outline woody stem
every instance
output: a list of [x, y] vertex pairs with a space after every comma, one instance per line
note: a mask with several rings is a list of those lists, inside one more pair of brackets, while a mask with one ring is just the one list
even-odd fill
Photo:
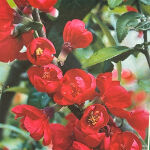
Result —
[[[39, 11], [36, 7], [33, 11], [33, 13], [32, 13], [34, 21], [36, 21], [42, 24], [42, 23], [39, 13]], [[44, 32], [43, 27], [37, 31], [40, 37], [45, 37], [46, 39], [46, 33]]]

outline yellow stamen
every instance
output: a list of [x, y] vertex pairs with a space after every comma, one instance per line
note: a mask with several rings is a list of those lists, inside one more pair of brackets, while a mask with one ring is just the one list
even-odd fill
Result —
[[43, 50], [40, 48], [39, 47], [36, 51], [36, 55], [39, 56], [43, 54]]
[[89, 125], [94, 125], [92, 126], [96, 125], [96, 124], [99, 120], [100, 119], [99, 112], [100, 111], [96, 111], [96, 114], [95, 115], [93, 111], [92, 111], [89, 116], [88, 121]]

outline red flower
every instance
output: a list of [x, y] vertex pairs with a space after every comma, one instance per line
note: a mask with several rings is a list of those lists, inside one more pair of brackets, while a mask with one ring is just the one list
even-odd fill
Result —
[[98, 150], [109, 150], [110, 146], [110, 137], [107, 137], [105, 136], [101, 144], [100, 145], [100, 149]]
[[137, 130], [143, 139], [145, 139], [146, 129], [147, 127], [148, 129], [149, 121], [149, 112], [141, 108], [137, 108], [139, 109], [136, 109], [130, 112], [130, 117], [126, 118], [129, 124], [136, 130]]
[[[125, 84], [130, 84], [136, 81], [136, 77], [134, 73], [133, 73], [128, 69], [123, 69], [121, 75], [121, 79], [124, 85]], [[112, 76], [113, 80], [117, 80], [118, 78], [118, 72], [119, 71], [115, 70], [112, 72]]]
[[63, 77], [62, 72], [59, 67], [56, 66], [52, 64], [51, 64], [41, 67], [34, 66], [29, 69], [28, 72], [29, 79], [36, 89], [41, 92], [45, 92], [50, 94], [56, 92], [57, 89], [60, 84], [60, 81]]
[[65, 25], [63, 34], [64, 44], [62, 48], [61, 52], [58, 58], [62, 64], [62, 66], [65, 61], [68, 55], [73, 49], [80, 48], [87, 48], [85, 47], [89, 46], [93, 39], [92, 33], [90, 32], [86, 29], [85, 30], [85, 25], [83, 21], [76, 19], [73, 20], [66, 23], [68, 24]]
[[140, 141], [137, 136], [130, 132], [126, 131], [127, 132], [118, 133], [113, 135], [111, 139], [110, 146], [110, 150], [119, 150], [123, 149], [132, 150], [132, 149], [137, 150], [142, 150], [142, 145]]
[[72, 69], [68, 71], [67, 71], [63, 79], [62, 84], [57, 92], [57, 93], [54, 94], [54, 100], [57, 104], [64, 105], [80, 104], [86, 101], [86, 100], [90, 100], [90, 99], [94, 98], [95, 94], [95, 90], [96, 84], [94, 76], [91, 75], [80, 69]]
[[40, 37], [35, 39], [30, 43], [30, 44], [27, 50], [27, 56], [30, 62], [36, 65], [40, 65], [39, 66], [50, 64], [54, 57], [54, 56], [52, 55], [56, 53], [54, 45], [53, 46], [52, 42], [45, 38]]
[[87, 108], [86, 109], [84, 112], [84, 113], [80, 121], [81, 129], [82, 131], [86, 133], [97, 132], [101, 129], [99, 128], [102, 128], [107, 125], [107, 124], [109, 120], [109, 116], [105, 107], [100, 104], [96, 104], [92, 105]]
[[131, 113], [130, 112], [120, 108], [114, 107], [109, 107], [109, 111], [114, 115], [121, 118], [129, 118]]
[[139, 11], [135, 8], [131, 6], [126, 6], [127, 11], [129, 12], [130, 11], [137, 12]]
[[78, 48], [84, 48], [88, 46], [89, 46], [89, 45], [92, 41], [93, 39], [91, 31], [90, 33], [86, 28], [85, 30], [85, 25], [83, 21], [76, 19], [73, 20], [68, 22], [67, 23], [65, 26], [63, 34], [63, 38], [65, 43], [68, 42], [66, 43], [70, 43], [70, 44], [73, 49]]
[[146, 128], [148, 128], [149, 122], [149, 114], [146, 110], [139, 108], [134, 110], [130, 112], [127, 111], [122, 109], [113, 107], [114, 108], [109, 108], [109, 111], [114, 115], [121, 118], [125, 118], [132, 127], [140, 134], [143, 139], [145, 139]]
[[93, 132], [89, 133], [85, 132], [85, 134], [81, 129], [80, 122], [73, 114], [69, 114], [66, 118], [68, 121], [68, 125], [67, 123], [66, 127], [68, 131], [69, 132], [73, 134], [71, 135], [74, 135], [73, 139], [79, 142], [80, 142], [85, 145], [89, 147], [96, 147], [100, 144], [103, 139], [105, 135], [105, 133], [99, 133]]
[[49, 9], [50, 8], [56, 4], [57, 0], [35, 0], [37, 1], [33, 0], [29, 0], [27, 1], [31, 4], [30, 5], [36, 8], [38, 8], [43, 11], [48, 11]]
[[36, 140], [40, 140], [43, 136], [43, 144], [45, 145], [49, 145], [51, 142], [51, 132], [49, 123], [48, 116], [44, 110], [37, 109], [37, 108], [33, 106], [27, 105], [23, 104], [25, 105], [19, 105], [13, 108], [12, 111], [12, 112], [16, 114], [15, 120], [16, 119], [20, 117], [21, 117], [20, 124], [21, 122], [21, 127], [30, 133], [31, 137]]
[[92, 132], [94, 133], [90, 132], [92, 133], [85, 133], [81, 131], [83, 130], [81, 130], [79, 125], [74, 128], [75, 139], [80, 142], [88, 146], [89, 147], [95, 148], [96, 147], [101, 143], [105, 136], [105, 133], [104, 132], [100, 133], [96, 132], [98, 133]]
[[73, 142], [73, 135], [71, 131], [70, 133], [70, 130], [64, 126], [60, 124], [50, 124], [50, 126], [52, 133], [52, 149], [55, 150], [68, 150], [71, 146]]
[[71, 148], [68, 150], [93, 150], [91, 149], [85, 145], [79, 142], [75, 141], [74, 141]]
[[131, 96], [126, 89], [125, 89], [121, 86], [120, 85], [119, 81], [112, 81], [112, 76], [111, 78], [112, 74], [110, 73], [105, 73], [103, 74], [99, 74], [96, 80], [97, 85], [100, 91], [101, 98], [103, 102], [104, 102], [106, 106], [107, 104], [107, 107], [112, 107], [125, 108], [130, 106], [131, 104]]
[[6, 0], [1, 0], [0, 3], [0, 48], [1, 52], [0, 57], [0, 61], [6, 62], [11, 61], [12, 61], [17, 58], [18, 54], [20, 54], [19, 52], [21, 49], [23, 45], [20, 39], [18, 38], [13, 37], [11, 34], [14, 29], [14, 24], [13, 26], [14, 18], [14, 13], [13, 9], [11, 9]]

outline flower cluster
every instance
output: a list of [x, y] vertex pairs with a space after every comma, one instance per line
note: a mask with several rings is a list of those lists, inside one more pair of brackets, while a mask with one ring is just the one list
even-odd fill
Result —
[[[149, 113], [142, 108], [138, 108], [134, 110], [130, 111], [124, 110], [131, 105], [131, 98], [130, 93], [120, 86], [119, 81], [112, 81], [112, 73], [107, 73], [99, 74], [96, 79], [82, 70], [78, 69], [74, 69], [67, 71], [63, 78], [61, 71], [59, 70], [53, 70], [57, 66], [51, 65], [44, 66], [37, 74], [38, 67], [34, 66], [28, 71], [31, 81], [37, 89], [41, 91], [48, 92], [53, 96], [54, 100], [57, 104], [64, 105], [69, 105], [76, 104], [81, 105], [87, 100], [93, 100], [95, 96], [97, 100], [97, 104], [93, 104], [89, 106], [85, 109], [83, 114], [80, 120], [73, 115], [74, 114], [70, 114], [65, 118], [68, 120], [68, 124], [65, 126], [58, 124], [48, 123], [48, 119], [52, 118], [52, 111], [40, 110], [32, 106], [25, 105], [17, 106], [12, 110], [17, 116], [15, 117], [22, 117], [21, 122], [21, 127], [28, 131], [35, 140], [39, 140], [43, 135], [44, 139], [49, 136], [48, 142], [43, 142], [44, 146], [45, 145], [51, 144], [54, 150], [79, 150], [81, 149], [94, 150], [95, 148], [107, 150], [112, 150], [114, 149], [119, 150], [123, 148], [128, 149], [132, 149], [141, 150], [142, 146], [141, 142], [135, 134], [131, 132], [122, 130], [113, 119], [115, 116], [121, 119], [125, 119], [140, 135], [144, 140], [147, 126], [148, 128], [148, 119]], [[33, 123], [37, 123], [39, 129], [33, 128], [31, 127]], [[95, 91], [96, 85], [101, 93], [96, 93]], [[51, 71], [48, 73], [49, 69]]]
[[[26, 28], [27, 32], [23, 31], [16, 35], [16, 31], [22, 20], [22, 17], [9, 6], [6, 0], [0, 0], [0, 48], [1, 50], [0, 61], [7, 62], [15, 59], [19, 59], [23, 60], [28, 59], [33, 65], [27, 70], [28, 77], [31, 83], [38, 91], [47, 93], [53, 100], [57, 106], [61, 105], [61, 107], [73, 105], [77, 107], [80, 111], [80, 116], [71, 113], [65, 118], [69, 121], [65, 126], [48, 122], [53, 116], [55, 112], [54, 107], [46, 107], [43, 109], [39, 109], [33, 106], [27, 105], [25, 104], [16, 106], [11, 111], [16, 114], [16, 119], [21, 118], [20, 122], [21, 128], [27, 131], [34, 140], [39, 140], [43, 137], [43, 145], [51, 145], [54, 150], [119, 150], [123, 149], [132, 150], [142, 150], [142, 145], [138, 135], [145, 139], [149, 120], [148, 119], [149, 113], [141, 107], [135, 108], [133, 109], [129, 108], [132, 104], [132, 99], [131, 92], [128, 92], [125, 88], [121, 86], [119, 81], [113, 79], [116, 73], [109, 72], [100, 74], [96, 77], [82, 69], [77, 68], [71, 69], [64, 73], [59, 66], [63, 66], [69, 54], [70, 53], [77, 48], [85, 48], [89, 46], [93, 39], [92, 33], [85, 28], [85, 24], [83, 21], [76, 19], [67, 22], [64, 28], [63, 37], [64, 42], [58, 58], [55, 57], [56, 52], [55, 47], [51, 41], [45, 37], [40, 37], [36, 35], [38, 30], [30, 27]], [[14, 0], [17, 6], [29, 20], [32, 18], [31, 13], [38, 9], [47, 13], [52, 13], [57, 0], [20, 0]], [[127, 70], [122, 72], [122, 77], [125, 83], [132, 83], [136, 79], [134, 74]], [[124, 119], [137, 134], [123, 130]], [[24, 46], [28, 49], [22, 53], [20, 51]], [[132, 8], [127, 7], [128, 11], [137, 11]], [[121, 121], [121, 125], [119, 126], [116, 120], [116, 118]]]

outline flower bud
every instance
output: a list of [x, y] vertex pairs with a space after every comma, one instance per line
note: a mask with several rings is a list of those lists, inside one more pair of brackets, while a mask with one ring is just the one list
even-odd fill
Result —
[[60, 62], [63, 62], [60, 64], [64, 64], [63, 63], [66, 59], [68, 54], [73, 50], [77, 48], [87, 48], [85, 47], [89, 46], [93, 39], [92, 33], [86, 29], [85, 30], [85, 25], [83, 21], [77, 19], [73, 19], [75, 20], [70, 21], [69, 20], [65, 26], [63, 33], [64, 44], [62, 48], [62, 50], [58, 58]]

